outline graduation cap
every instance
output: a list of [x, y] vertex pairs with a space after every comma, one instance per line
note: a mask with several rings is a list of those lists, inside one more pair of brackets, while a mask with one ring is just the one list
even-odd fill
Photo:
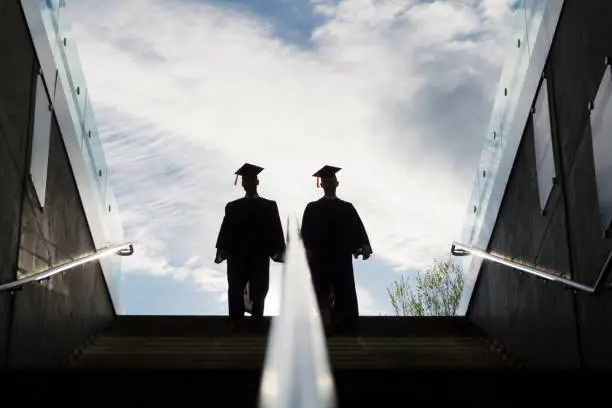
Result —
[[323, 167], [314, 174], [313, 173], [313, 177], [317, 177], [317, 188], [320, 187], [320, 179], [323, 178], [330, 178], [335, 176], [335, 174], [342, 169], [337, 167], [326, 165]]
[[236, 176], [234, 183], [235, 186], [237, 184], [238, 176], [245, 176], [256, 177], [263, 169], [264, 168], [248, 163], [246, 163], [242, 166], [235, 172]]

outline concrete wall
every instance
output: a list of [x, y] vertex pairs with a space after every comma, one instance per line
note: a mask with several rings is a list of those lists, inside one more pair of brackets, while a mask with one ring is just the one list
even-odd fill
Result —
[[[26, 169], [29, 136], [31, 132], [30, 125], [35, 78], [36, 60], [27, 29], [17, 0], [0, 1], [0, 55], [2, 59], [0, 66], [0, 243], [0, 284], [12, 281], [16, 277], [21, 214], [21, 207]], [[9, 331], [11, 295], [7, 293], [0, 293], [0, 366], [6, 357], [7, 336]]]
[[[527, 123], [489, 247], [493, 251], [559, 274], [589, 285], [593, 285], [612, 246], [612, 241], [604, 239], [600, 230], [591, 134], [587, 106], [594, 98], [604, 70], [604, 56], [612, 56], [612, 2], [597, 0], [566, 0], [545, 71], [548, 80], [557, 181], [543, 215], [539, 207], [532, 122]], [[612, 367], [612, 295], [606, 292], [596, 296], [573, 292], [553, 283], [546, 282], [485, 261], [480, 273], [467, 316], [527, 364], [536, 367]]]
[[[2, 0], [0, 7], [0, 54], [4, 60], [0, 67], [0, 180], [3, 193], [0, 198], [0, 279], [5, 282], [47, 269], [94, 251], [94, 247], [66, 151], [56, 120], [52, 119], [45, 209], [40, 207], [29, 178], [29, 147], [32, 135], [34, 88], [39, 66], [19, 0]], [[1, 362], [10, 366], [47, 366], [59, 363], [77, 346], [87, 339], [91, 334], [114, 318], [113, 307], [100, 266], [96, 261], [56, 276], [44, 283], [31, 283], [14, 294], [0, 293], [0, 332]]]

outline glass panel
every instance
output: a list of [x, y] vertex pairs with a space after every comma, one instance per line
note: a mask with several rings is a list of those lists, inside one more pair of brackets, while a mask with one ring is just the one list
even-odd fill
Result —
[[479, 246], [484, 245], [477, 235], [485, 220], [483, 216], [490, 198], [493, 183], [496, 177], [505, 142], [513, 120], [515, 111], [529, 65], [529, 55], [527, 47], [527, 32], [525, 24], [525, 8], [520, 8], [516, 12], [512, 22], [514, 27], [516, 35], [509, 47], [509, 55], [502, 71], [487, 133], [484, 140], [484, 144], [477, 170], [477, 172], [464, 226], [462, 240], [466, 243]]
[[542, 213], [544, 211], [552, 190], [554, 186], [556, 174], [553, 150], [551, 145], [546, 150], [541, 162], [538, 165], [537, 171], [538, 181], [538, 186], [540, 202]]
[[[78, 144], [81, 149], [82, 147], [82, 124], [80, 119], [80, 115], [78, 111], [78, 106], [75, 102], [70, 88], [66, 88], [69, 82], [66, 71], [60, 66], [57, 72], [58, 78], [55, 91], [54, 102], [55, 111], [56, 115], [68, 115], [68, 119], [72, 124], [75, 130]], [[66, 100], [66, 106], [62, 105], [62, 100]], [[58, 116], [58, 121], [61, 120]]]
[[541, 209], [543, 212], [554, 184], [554, 179], [556, 175], [554, 160], [554, 155], [552, 149], [551, 124], [550, 120], [548, 94], [547, 89], [547, 81], [543, 80], [535, 105], [535, 111], [533, 115], [534, 138], [535, 146], [536, 168]]
[[546, 0], [523, 0], [525, 4], [525, 18], [527, 30], [527, 42], [530, 55], [534, 53], [534, 44], [541, 26], [544, 13], [546, 6]]
[[53, 24], [54, 30], [56, 33], [59, 31], [58, 26], [59, 11], [62, 3], [66, 3], [65, 2], [64, 0], [44, 0], [44, 3], [46, 3], [46, 6], [49, 10], [51, 14], [53, 20]]
[[474, 179], [472, 191], [468, 202], [469, 204], [466, 212], [465, 219], [462, 232], [463, 241], [469, 243], [467, 244], [472, 244], [473, 242], [475, 230], [474, 226], [479, 212], [480, 198], [480, 180], [477, 174]]
[[46, 191], [46, 186], [48, 170], [48, 165], [50, 134], [51, 130], [52, 107], [41, 76], [37, 77], [35, 109], [30, 172], [32, 183], [36, 192], [40, 206], [44, 207]]
[[59, 48], [63, 54], [65, 71], [68, 82], [73, 103], [76, 103], [76, 110], [79, 116], [79, 123], [83, 125], [83, 114], [85, 107], [86, 94], [85, 81], [79, 60], [77, 49], [73, 38], [70, 24], [65, 7], [65, 3], [62, 2], [59, 12], [59, 23], [58, 27], [59, 31], [59, 37], [63, 46]]
[[107, 181], [109, 185], [106, 190], [106, 211], [109, 229], [109, 235], [111, 243], [115, 243], [119, 242], [122, 243], [125, 239], [122, 226], [121, 219], [119, 215], [119, 211], [115, 197], [111, 188], [110, 189], [111, 177], [107, 177]]
[[73, 124], [81, 150], [87, 173], [94, 187], [99, 213], [102, 218], [105, 230], [112, 235], [111, 230], [120, 231], [120, 222], [112, 227], [105, 222], [110, 221], [108, 207], [114, 205], [114, 198], [109, 187], [108, 170], [104, 156], [103, 147], [99, 136], [92, 106], [89, 98], [84, 75], [81, 66], [76, 44], [72, 36], [71, 25], [64, 0], [41, 0], [49, 15], [48, 19], [51, 26], [57, 30], [56, 37], [57, 46], [55, 55], [62, 92], [68, 103], [68, 113]]
[[42, 24], [37, 24], [30, 28], [30, 33], [35, 44], [39, 44], [39, 41], [48, 41], [49, 49], [40, 50], [37, 46], [37, 51], [40, 64], [43, 71], [43, 79], [47, 85], [51, 98], [53, 98], [55, 91], [55, 75], [58, 64], [57, 54], [58, 50], [57, 22], [58, 0], [39, 0], [34, 3], [30, 2], [22, 2], [23, 11], [27, 15], [38, 12], [40, 15]]
[[595, 100], [591, 114], [591, 123], [593, 143], [594, 159], [601, 225], [604, 233], [608, 238], [612, 238], [612, 158], [610, 154], [612, 151], [612, 73], [609, 65], [606, 69]]
[[[107, 180], [107, 176], [108, 170], [105, 162], [104, 153], [102, 149], [102, 143], [99, 137], [99, 133], [95, 119], [92, 104], [87, 96], [86, 101], [84, 115], [85, 120], [84, 125], [84, 156], [86, 151], [91, 168], [93, 171], [94, 179], [97, 184], [101, 199], [103, 200], [106, 194]], [[101, 202], [100, 205], [105, 208], [105, 202]]]
[[56, 51], [57, 37], [57, 15], [59, 7], [59, 0], [43, 0], [39, 2], [39, 6], [45, 30], [48, 37], [49, 41], [52, 46], [52, 51], [55, 56]]

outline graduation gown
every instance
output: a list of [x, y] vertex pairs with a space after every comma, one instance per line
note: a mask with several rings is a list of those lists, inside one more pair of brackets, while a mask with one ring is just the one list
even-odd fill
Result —
[[264, 303], [269, 289], [269, 271], [270, 257], [280, 261], [285, 250], [285, 242], [277, 204], [275, 201], [259, 197], [245, 197], [226, 204], [225, 213], [219, 232], [216, 244], [217, 252], [217, 264], [227, 259], [228, 294], [229, 312], [230, 318], [238, 319], [243, 317], [245, 310], [244, 291], [246, 283], [249, 282], [249, 290], [252, 303], [252, 309], [251, 314], [255, 317], [263, 316]]
[[328, 302], [331, 290], [335, 298], [334, 309], [341, 317], [350, 318], [356, 318], [359, 314], [352, 259], [364, 245], [371, 245], [363, 223], [352, 203], [336, 198], [328, 198], [324, 197], [307, 205], [304, 212], [301, 227], [301, 236], [308, 254], [308, 260], [313, 280], [313, 284], [319, 302]]

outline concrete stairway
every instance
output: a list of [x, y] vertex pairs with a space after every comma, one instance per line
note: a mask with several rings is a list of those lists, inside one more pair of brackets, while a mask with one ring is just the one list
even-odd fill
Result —
[[[75, 369], [193, 369], [198, 373], [206, 373], [208, 380], [200, 385], [210, 390], [229, 390], [228, 384], [236, 384], [230, 393], [223, 391], [224, 406], [254, 407], [264, 360], [267, 338], [266, 334], [250, 334], [230, 335], [226, 317], [214, 316], [121, 316], [110, 326], [72, 356], [67, 365]], [[362, 317], [359, 323], [360, 335], [356, 337], [342, 336], [328, 336], [329, 355], [335, 377], [340, 407], [359, 402], [365, 390], [375, 388], [386, 397], [405, 389], [414, 373], [418, 372], [421, 378], [434, 373], [440, 382], [440, 373], [448, 373], [448, 369], [494, 369], [519, 367], [500, 350], [492, 346], [486, 338], [462, 318], [408, 318]]]

